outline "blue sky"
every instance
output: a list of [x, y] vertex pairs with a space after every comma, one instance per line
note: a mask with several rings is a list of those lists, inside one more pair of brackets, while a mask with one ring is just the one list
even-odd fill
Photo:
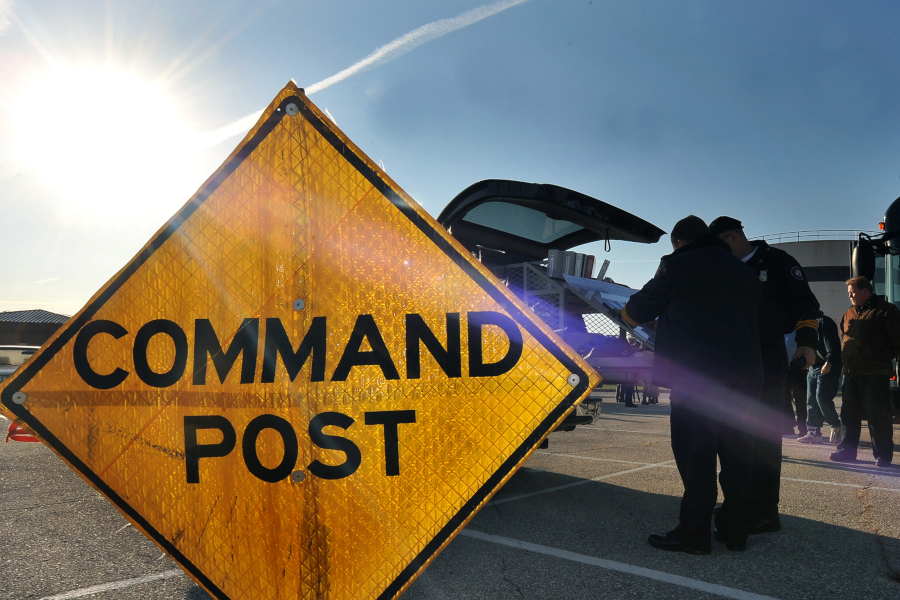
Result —
[[[565, 186], [607, 201], [667, 229], [691, 212], [709, 221], [722, 213], [740, 218], [750, 236], [803, 229], [873, 229], [900, 191], [900, 4], [893, 0], [862, 2], [625, 2], [528, 0], [358, 73], [310, 96], [343, 130], [434, 216], [467, 185], [484, 178], [507, 178]], [[211, 2], [186, 0], [146, 2], [0, 1], [0, 205], [4, 226], [0, 244], [0, 311], [39, 308], [72, 315], [125, 264], [230, 153], [240, 136], [206, 148], [194, 141], [264, 107], [290, 78], [307, 87], [352, 66], [380, 47], [430, 22], [456, 17], [485, 3], [457, 0], [429, 3], [406, 1]], [[652, 275], [659, 257], [671, 250], [664, 242], [651, 246], [617, 243], [608, 255], [597, 245], [589, 250], [612, 261], [608, 275], [637, 288]]]

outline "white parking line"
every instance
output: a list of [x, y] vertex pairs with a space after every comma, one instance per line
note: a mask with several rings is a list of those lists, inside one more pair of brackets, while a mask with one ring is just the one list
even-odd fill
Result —
[[550, 556], [579, 563], [638, 576], [695, 590], [737, 600], [775, 600], [774, 598], [716, 584], [681, 576], [627, 564], [522, 541], [504, 537], [487, 534], [465, 528], [460, 535], [513, 548]]
[[160, 580], [184, 575], [183, 571], [179, 570], [170, 570], [140, 577], [97, 585], [45, 597], [39, 600], [70, 600], [80, 598], [91, 595], [125, 588]]
[[846, 487], [858, 489], [874, 490], [900, 493], [900, 488], [877, 487], [857, 484], [844, 483], [799, 479], [782, 477], [782, 481], [788, 481], [804, 483], [809, 483], [842, 487]]
[[536, 451], [534, 455], [540, 455], [558, 457], [573, 458], [606, 462], [626, 464], [640, 465], [644, 466], [653, 464], [651, 463], [611, 459], [584, 456], [550, 452], [544, 451]]
[[634, 430], [614, 429], [602, 428], [587, 426], [581, 426], [585, 429], [590, 429], [596, 431], [618, 433], [632, 433], [652, 435], [662, 435], [667, 436], [671, 434], [668, 431], [664, 432], [642, 431]]
[[[536, 454], [569, 458], [584, 460], [642, 465], [646, 468], [653, 467], [678, 468], [672, 464], [674, 460], [654, 464], [586, 456], [537, 451]], [[880, 487], [859, 484], [843, 483], [782, 477], [781, 479], [785, 481], [862, 489], [884, 491], [896, 493], [900, 493], [900, 488]], [[629, 473], [640, 469], [632, 469], [588, 480], [583, 480], [555, 488], [551, 488], [542, 492], [535, 492], [534, 495], [593, 481], [598, 481], [607, 478]], [[498, 500], [492, 503], [501, 503], [521, 498], [517, 496], [508, 499]], [[527, 497], [527, 493], [520, 496]]]
[[645, 464], [639, 467], [605, 475], [590, 479], [583, 479], [567, 484], [533, 492], [526, 493], [491, 501], [485, 506], [490, 506], [508, 503], [536, 496], [563, 490], [593, 482], [598, 482], [615, 477], [656, 467], [665, 467], [675, 462], [674, 459], [668, 461], [652, 464]]

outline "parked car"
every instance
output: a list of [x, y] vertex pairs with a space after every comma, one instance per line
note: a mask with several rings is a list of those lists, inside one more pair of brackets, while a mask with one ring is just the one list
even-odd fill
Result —
[[38, 351], [39, 346], [14, 345], [0, 345], [0, 381], [4, 380], [12, 374], [17, 368], [23, 364], [33, 355]]

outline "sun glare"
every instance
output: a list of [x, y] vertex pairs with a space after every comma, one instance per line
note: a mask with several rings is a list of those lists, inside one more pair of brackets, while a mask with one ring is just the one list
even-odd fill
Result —
[[132, 216], [167, 216], [187, 200], [203, 178], [198, 178], [196, 138], [172, 101], [162, 89], [131, 73], [106, 67], [84, 66], [61, 68], [39, 79], [24, 93], [16, 110], [18, 156], [43, 184], [61, 196], [72, 212], [86, 213], [92, 218]]

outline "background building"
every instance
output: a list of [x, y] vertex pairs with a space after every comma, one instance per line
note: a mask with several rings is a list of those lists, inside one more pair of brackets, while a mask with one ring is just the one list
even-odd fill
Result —
[[54, 334], [70, 317], [66, 315], [58, 314], [43, 310], [36, 310], [0, 312], [0, 345], [23, 345], [40, 346]]
[[[861, 231], [847, 230], [820, 230], [771, 234], [757, 238], [765, 241], [772, 246], [783, 250], [795, 258], [803, 268], [811, 288], [818, 300], [822, 311], [838, 323], [850, 304], [847, 294], [846, 280], [851, 277], [852, 252]], [[873, 282], [877, 295], [889, 295], [889, 300], [896, 303], [900, 300], [900, 275], [898, 271], [898, 257], [891, 256], [885, 257], [879, 256], [876, 261], [876, 276]], [[875, 235], [873, 231], [866, 231], [869, 235]]]

